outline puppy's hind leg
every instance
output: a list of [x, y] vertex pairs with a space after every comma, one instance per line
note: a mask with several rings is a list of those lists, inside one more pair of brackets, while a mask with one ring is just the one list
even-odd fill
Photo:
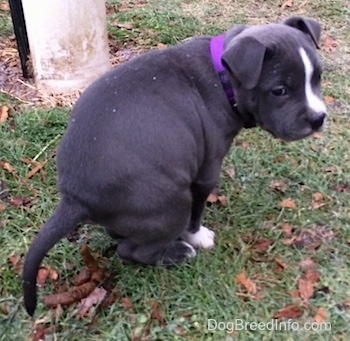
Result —
[[150, 265], [156, 264], [160, 264], [165, 266], [169, 266], [181, 263], [187, 260], [196, 256], [196, 252], [194, 248], [189, 244], [184, 241], [179, 240], [175, 240], [161, 246], [149, 245], [137, 245], [129, 240], [124, 240], [119, 243], [117, 251], [118, 255], [123, 259], [137, 262]]

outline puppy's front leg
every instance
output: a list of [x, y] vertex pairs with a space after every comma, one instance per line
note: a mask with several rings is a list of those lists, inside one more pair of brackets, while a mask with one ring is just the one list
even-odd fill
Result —
[[211, 191], [215, 186], [211, 186], [195, 183], [191, 185], [192, 199], [192, 203], [191, 220], [190, 225], [186, 231], [181, 234], [181, 239], [194, 246], [192, 247], [209, 249], [215, 247], [214, 237], [215, 239], [215, 233], [211, 230], [204, 226], [200, 224], [201, 220], [201, 216], [206, 204], [206, 200]]

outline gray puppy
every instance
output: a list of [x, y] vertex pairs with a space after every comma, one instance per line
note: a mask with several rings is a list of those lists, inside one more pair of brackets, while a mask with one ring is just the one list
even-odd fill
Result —
[[110, 71], [94, 82], [82, 95], [74, 107], [68, 129], [60, 144], [57, 155], [58, 181], [61, 199], [54, 213], [37, 235], [26, 256], [23, 273], [24, 303], [29, 314], [33, 316], [36, 306], [36, 276], [43, 258], [58, 241], [76, 228], [77, 224], [89, 221], [102, 225], [111, 236], [119, 239], [117, 254], [122, 258], [147, 264], [161, 263], [167, 266], [195, 256], [197, 247], [210, 248], [214, 246], [214, 232], [201, 225], [200, 220], [208, 195], [216, 185], [223, 159], [234, 137], [241, 129], [258, 125], [276, 137], [286, 141], [298, 140], [323, 129], [327, 110], [320, 96], [320, 81], [321, 69], [316, 51], [320, 35], [320, 26], [316, 21], [301, 17], [293, 17], [282, 23], [248, 27], [240, 25], [217, 37], [197, 37], [172, 47], [147, 53]]

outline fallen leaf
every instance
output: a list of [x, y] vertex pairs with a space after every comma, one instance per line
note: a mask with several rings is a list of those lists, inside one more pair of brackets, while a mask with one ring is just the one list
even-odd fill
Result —
[[325, 172], [328, 173], [334, 174], [338, 173], [338, 170], [336, 166], [329, 166], [325, 168]]
[[254, 252], [261, 253], [262, 253], [266, 252], [269, 247], [273, 242], [271, 240], [261, 239], [262, 240], [258, 240], [251, 246], [250, 250]]
[[160, 325], [164, 325], [166, 317], [165, 313], [162, 311], [158, 302], [154, 300], [152, 300], [151, 302], [150, 300], [151, 314], [151, 319], [159, 322]]
[[158, 49], [163, 49], [167, 48], [167, 45], [163, 43], [158, 43], [157, 46]]
[[38, 162], [36, 166], [30, 171], [28, 173], [26, 176], [26, 178], [27, 180], [32, 178], [35, 174], [41, 171], [47, 162], [46, 160], [45, 162], [41, 163]]
[[0, 168], [1, 168], [12, 174], [15, 173], [14, 168], [11, 164], [5, 161], [0, 160]]
[[226, 196], [222, 195], [219, 195], [218, 198], [219, 203], [223, 206], [227, 206], [227, 200]]
[[325, 206], [324, 197], [322, 193], [320, 192], [316, 192], [315, 194], [314, 192], [312, 196], [313, 198], [311, 205], [312, 209], [318, 209], [324, 206]]
[[334, 103], [335, 99], [334, 101], [334, 97], [327, 95], [328, 96], [324, 96], [324, 101], [326, 105], [330, 105]]
[[314, 318], [315, 322], [320, 323], [324, 323], [327, 319], [327, 315], [328, 315], [327, 311], [324, 308], [320, 307], [319, 307], [316, 312], [316, 314]]
[[312, 137], [315, 139], [321, 139], [323, 137], [323, 133], [321, 132], [316, 132], [312, 134]]
[[9, 108], [6, 106], [1, 106], [0, 109], [0, 123], [4, 123], [8, 118], [9, 116]]
[[289, 305], [277, 311], [278, 312], [274, 314], [274, 318], [278, 319], [282, 319], [282, 318], [286, 319], [291, 318], [291, 319], [300, 317], [303, 315], [303, 311], [302, 310], [299, 306], [295, 305]]
[[8, 3], [6, 1], [5, 3], [1, 3], [0, 6], [0, 10], [3, 11], [10, 11], [10, 8]]
[[212, 204], [214, 203], [218, 203], [222, 205], [222, 206], [226, 206], [227, 204], [227, 200], [226, 196], [222, 195], [219, 195], [215, 193], [210, 193], [206, 200], [207, 202]]
[[283, 222], [285, 223], [281, 223], [279, 227], [281, 228], [283, 232], [285, 237], [289, 237], [292, 236], [293, 228], [289, 223]]
[[231, 166], [232, 167], [227, 168], [225, 171], [228, 176], [232, 179], [236, 178], [235, 177], [236, 171], [235, 172], [235, 167]]
[[281, 201], [278, 205], [279, 207], [283, 208], [296, 209], [297, 206], [294, 200], [289, 199], [285, 199]]
[[129, 310], [133, 308], [133, 304], [129, 298], [128, 297], [124, 297], [120, 299], [120, 303], [123, 307], [125, 310]]
[[17, 255], [13, 255], [8, 257], [8, 263], [13, 270], [16, 275], [20, 275], [22, 272], [23, 267], [23, 263], [21, 257]]
[[49, 328], [44, 325], [37, 324], [34, 329], [33, 332], [33, 337], [30, 339], [33, 341], [41, 341], [46, 339], [46, 335], [49, 331]]
[[5, 211], [6, 207], [5, 203], [4, 202], [0, 200], [0, 213]]
[[101, 303], [105, 297], [107, 293], [107, 292], [104, 288], [96, 287], [92, 292], [77, 305], [78, 311], [78, 315], [81, 317], [85, 317], [91, 308], [92, 307]]
[[244, 287], [249, 294], [256, 294], [257, 290], [257, 286], [256, 285], [253, 281], [246, 277], [246, 275], [243, 271], [243, 273], [241, 273], [236, 276], [236, 280], [240, 285]]
[[49, 269], [45, 267], [41, 267], [38, 271], [37, 278], [37, 285], [41, 287], [43, 287], [45, 284], [47, 277], [48, 279], [49, 273]]
[[322, 42], [321, 46], [322, 46], [326, 53], [333, 53], [335, 52], [338, 45], [338, 44], [333, 36], [329, 35], [327, 35], [323, 38]]
[[305, 278], [299, 278], [298, 283], [298, 288], [300, 296], [305, 302], [308, 302], [311, 297], [312, 297], [314, 292], [313, 284], [314, 283], [309, 280]]
[[300, 298], [300, 295], [298, 290], [293, 290], [289, 292], [289, 295], [293, 298]]
[[277, 264], [277, 266], [276, 270], [280, 271], [285, 269], [287, 268], [287, 264], [283, 259], [275, 257], [277, 258], [274, 259]]
[[345, 192], [350, 191], [350, 184], [346, 184], [342, 183], [344, 184], [340, 184], [334, 187], [334, 189], [337, 193], [341, 193]]
[[303, 258], [299, 263], [300, 266], [304, 269], [310, 269], [314, 267], [315, 267], [316, 264], [315, 263], [313, 259], [309, 258]]
[[307, 269], [305, 273], [304, 278], [314, 284], [318, 282], [320, 278], [320, 275], [318, 271], [314, 269]]
[[270, 184], [270, 188], [275, 191], [278, 192], [284, 193], [287, 189], [288, 187], [286, 183], [282, 180], [275, 180]]
[[218, 195], [213, 193], [210, 193], [209, 196], [208, 196], [206, 201], [210, 203], [216, 203], [218, 200]]
[[11, 206], [17, 207], [21, 206], [25, 207], [29, 206], [32, 202], [32, 199], [30, 197], [24, 196], [14, 196], [16, 197], [12, 197], [9, 202]]
[[287, 0], [283, 2], [280, 6], [282, 10], [285, 10], [288, 6], [288, 8], [293, 7], [293, 0]]

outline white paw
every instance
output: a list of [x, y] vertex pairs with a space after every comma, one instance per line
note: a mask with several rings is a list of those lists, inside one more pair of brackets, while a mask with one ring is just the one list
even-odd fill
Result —
[[194, 249], [192, 245], [184, 241], [181, 242], [188, 248], [188, 252], [186, 252], [186, 256], [189, 258], [193, 258], [196, 257], [197, 253], [195, 249]]
[[214, 239], [215, 237], [215, 233], [211, 230], [207, 228], [204, 226], [200, 226], [200, 228], [196, 233], [192, 233], [188, 231], [183, 232], [181, 236], [182, 239], [193, 246], [194, 247], [199, 248], [210, 249], [214, 247], [215, 245]]

